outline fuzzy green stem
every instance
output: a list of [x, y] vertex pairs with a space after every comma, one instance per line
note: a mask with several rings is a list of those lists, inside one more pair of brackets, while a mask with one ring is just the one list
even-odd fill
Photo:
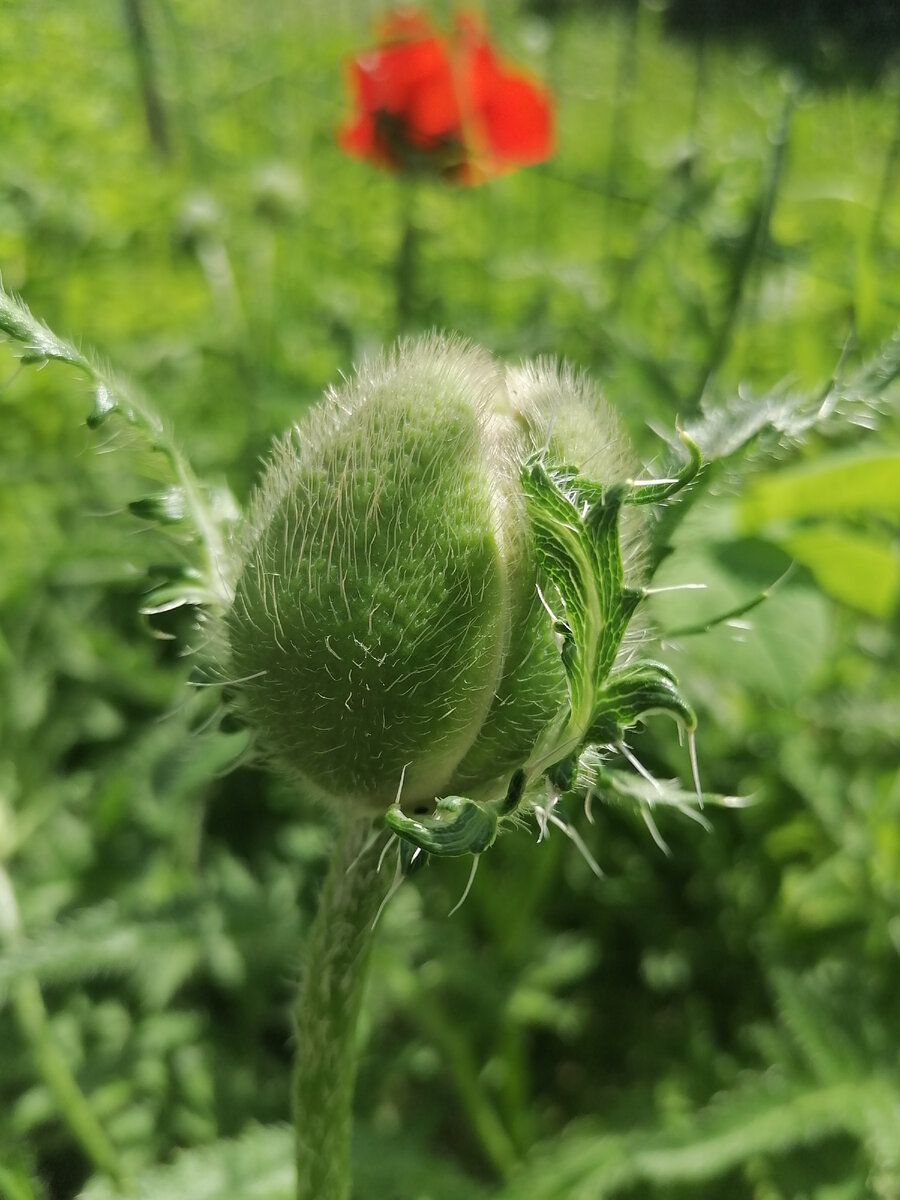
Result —
[[[19, 1029], [28, 1046], [38, 1072], [54, 1101], [61, 1118], [94, 1167], [108, 1176], [121, 1191], [126, 1189], [126, 1178], [116, 1151], [99, 1122], [79, 1085], [54, 1037], [38, 981], [31, 975], [19, 982], [12, 992], [12, 1006]], [[8, 873], [0, 866], [0, 944], [14, 942], [22, 936], [15, 896]]]
[[296, 1055], [293, 1084], [294, 1122], [296, 1132], [297, 1200], [347, 1200], [350, 1193], [350, 1144], [352, 1104], [356, 1067], [356, 1027], [364, 988], [374, 920], [386, 887], [377, 870], [380, 845], [375, 846], [370, 818], [348, 815], [333, 853], [310, 939], [303, 980], [295, 1011]]

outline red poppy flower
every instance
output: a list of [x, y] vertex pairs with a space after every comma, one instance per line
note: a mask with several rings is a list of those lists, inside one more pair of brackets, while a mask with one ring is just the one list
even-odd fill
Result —
[[453, 36], [440, 37], [421, 14], [414, 11], [393, 14], [382, 24], [378, 46], [354, 56], [349, 63], [349, 81], [356, 111], [338, 133], [339, 144], [346, 152], [390, 170], [436, 174], [458, 183], [471, 184], [515, 167], [546, 160], [553, 152], [552, 103], [546, 90], [500, 60], [477, 19], [467, 14], [458, 14]]

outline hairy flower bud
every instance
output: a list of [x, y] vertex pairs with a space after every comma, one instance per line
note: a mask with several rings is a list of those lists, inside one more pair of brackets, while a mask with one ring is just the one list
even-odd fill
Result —
[[510, 370], [466, 342], [431, 335], [366, 363], [278, 443], [253, 501], [233, 605], [224, 619], [230, 669], [262, 750], [319, 798], [377, 813], [388, 809], [403, 782], [403, 806], [410, 810], [451, 794], [491, 802], [503, 797], [511, 775], [526, 764], [545, 732], [571, 704], [559, 629], [548, 614], [531, 515], [523, 484], [523, 466], [537, 454], [597, 481], [623, 481], [631, 470], [627, 447], [615, 416], [585, 380], [548, 361]]

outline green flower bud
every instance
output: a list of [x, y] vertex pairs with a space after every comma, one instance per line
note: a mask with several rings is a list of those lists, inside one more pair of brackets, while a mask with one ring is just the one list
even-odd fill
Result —
[[[502, 801], [513, 773], [525, 767], [551, 726], [569, 711], [570, 696], [560, 632], [546, 609], [560, 598], [549, 594], [523, 480], [523, 467], [537, 455], [604, 483], [634, 474], [620, 423], [586, 380], [548, 361], [512, 370], [463, 341], [432, 335], [365, 363], [277, 444], [252, 504], [233, 604], [223, 621], [231, 676], [238, 684], [244, 714], [257, 729], [260, 748], [315, 796], [375, 813], [391, 807], [401, 783], [404, 809], [430, 808], [439, 797], [462, 795], [480, 802]], [[636, 526], [632, 521], [622, 558], [632, 560]]]

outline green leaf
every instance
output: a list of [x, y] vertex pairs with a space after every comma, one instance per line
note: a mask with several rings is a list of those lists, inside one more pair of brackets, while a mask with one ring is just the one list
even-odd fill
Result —
[[864, 866], [843, 854], [833, 856], [814, 866], [788, 867], [782, 876], [781, 895], [786, 917], [794, 925], [802, 929], [831, 931], [842, 926], [856, 925], [866, 920], [869, 900]]
[[900, 598], [900, 539], [892, 539], [888, 535], [847, 530], [831, 523], [799, 529], [778, 540], [784, 548], [809, 569], [823, 589], [840, 601], [879, 618], [887, 618], [894, 612]]
[[[697, 683], [698, 670], [705, 673], [720, 687], [744, 686], [784, 704], [801, 696], [826, 662], [831, 644], [831, 620], [828, 601], [811, 585], [795, 578], [787, 580], [743, 618], [717, 626], [697, 637], [684, 637], [677, 643], [682, 653], [667, 655], [689, 695], [703, 690]], [[751, 600], [783, 574], [787, 560], [784, 552], [759, 539], [745, 539], [728, 544], [685, 544], [664, 564], [657, 582], [675, 587], [686, 582], [705, 584], [705, 591], [670, 591], [651, 597], [652, 615], [663, 631], [699, 626]], [[685, 532], [696, 529], [703, 515], [700, 510]], [[727, 675], [723, 678], [723, 663], [727, 663]]]
[[[294, 1135], [289, 1126], [253, 1126], [244, 1131], [237, 1139], [222, 1139], [211, 1144], [181, 1152], [170, 1165], [149, 1168], [139, 1177], [127, 1200], [295, 1200]], [[482, 1200], [487, 1194], [476, 1182], [464, 1176], [450, 1163], [422, 1154], [403, 1139], [387, 1139], [362, 1128], [355, 1139], [353, 1153], [355, 1172], [354, 1196], [361, 1200]], [[78, 1200], [121, 1200], [121, 1194], [106, 1180], [94, 1178], [80, 1194]]]
[[866, 1110], [884, 1096], [885, 1086], [875, 1078], [824, 1087], [774, 1087], [764, 1078], [757, 1078], [744, 1092], [719, 1099], [679, 1130], [648, 1130], [610, 1135], [593, 1126], [569, 1133], [534, 1156], [520, 1176], [499, 1195], [498, 1200], [598, 1200], [644, 1183], [661, 1188], [702, 1183], [716, 1178], [756, 1156], [777, 1154], [820, 1141], [836, 1133], [863, 1134]]
[[17, 1163], [0, 1161], [0, 1200], [41, 1200], [46, 1194], [43, 1187], [35, 1181], [22, 1165]]
[[225, 487], [210, 488], [198, 478], [156, 408], [101, 363], [51, 331], [45, 324], [35, 318], [24, 303], [6, 293], [0, 282], [0, 332], [21, 345], [20, 358], [24, 364], [42, 365], [51, 360], [71, 365], [90, 380], [94, 389], [94, 407], [87, 419], [88, 428], [97, 429], [113, 414], [142, 433], [154, 450], [166, 458], [173, 484], [160, 496], [139, 498], [131, 506], [132, 513], [165, 524], [183, 521], [190, 526], [200, 555], [205, 585], [202, 600], [214, 607], [227, 607], [231, 599], [230, 579], [235, 566], [234, 551], [228, 538], [240, 514], [237, 505]]
[[126, 975], [147, 969], [150, 964], [155, 977], [178, 953], [186, 956], [191, 962], [180, 978], [192, 970], [201, 955], [200, 934], [182, 919], [127, 922], [113, 903], [86, 909], [68, 921], [44, 930], [34, 938], [23, 939], [5, 948], [0, 964], [0, 1005], [17, 985], [33, 977], [43, 986], [75, 983], [99, 976]]
[[868, 513], [900, 514], [900, 451], [867, 452], [831, 455], [765, 475], [750, 484], [739, 503], [738, 509], [741, 526], [748, 532], [758, 531], [772, 524], [794, 519], [815, 516], [851, 516]]
[[[138, 1179], [128, 1200], [294, 1200], [293, 1136], [290, 1130], [283, 1126], [260, 1127], [255, 1125], [235, 1140], [223, 1140], [179, 1154], [172, 1164], [147, 1170]], [[94, 1178], [80, 1194], [79, 1200], [119, 1200], [120, 1192], [106, 1179]]]
[[389, 1137], [366, 1126], [358, 1124], [354, 1132], [352, 1155], [354, 1176], [353, 1193], [354, 1200], [486, 1200], [490, 1192], [445, 1158], [425, 1152], [401, 1131], [399, 1135]]

